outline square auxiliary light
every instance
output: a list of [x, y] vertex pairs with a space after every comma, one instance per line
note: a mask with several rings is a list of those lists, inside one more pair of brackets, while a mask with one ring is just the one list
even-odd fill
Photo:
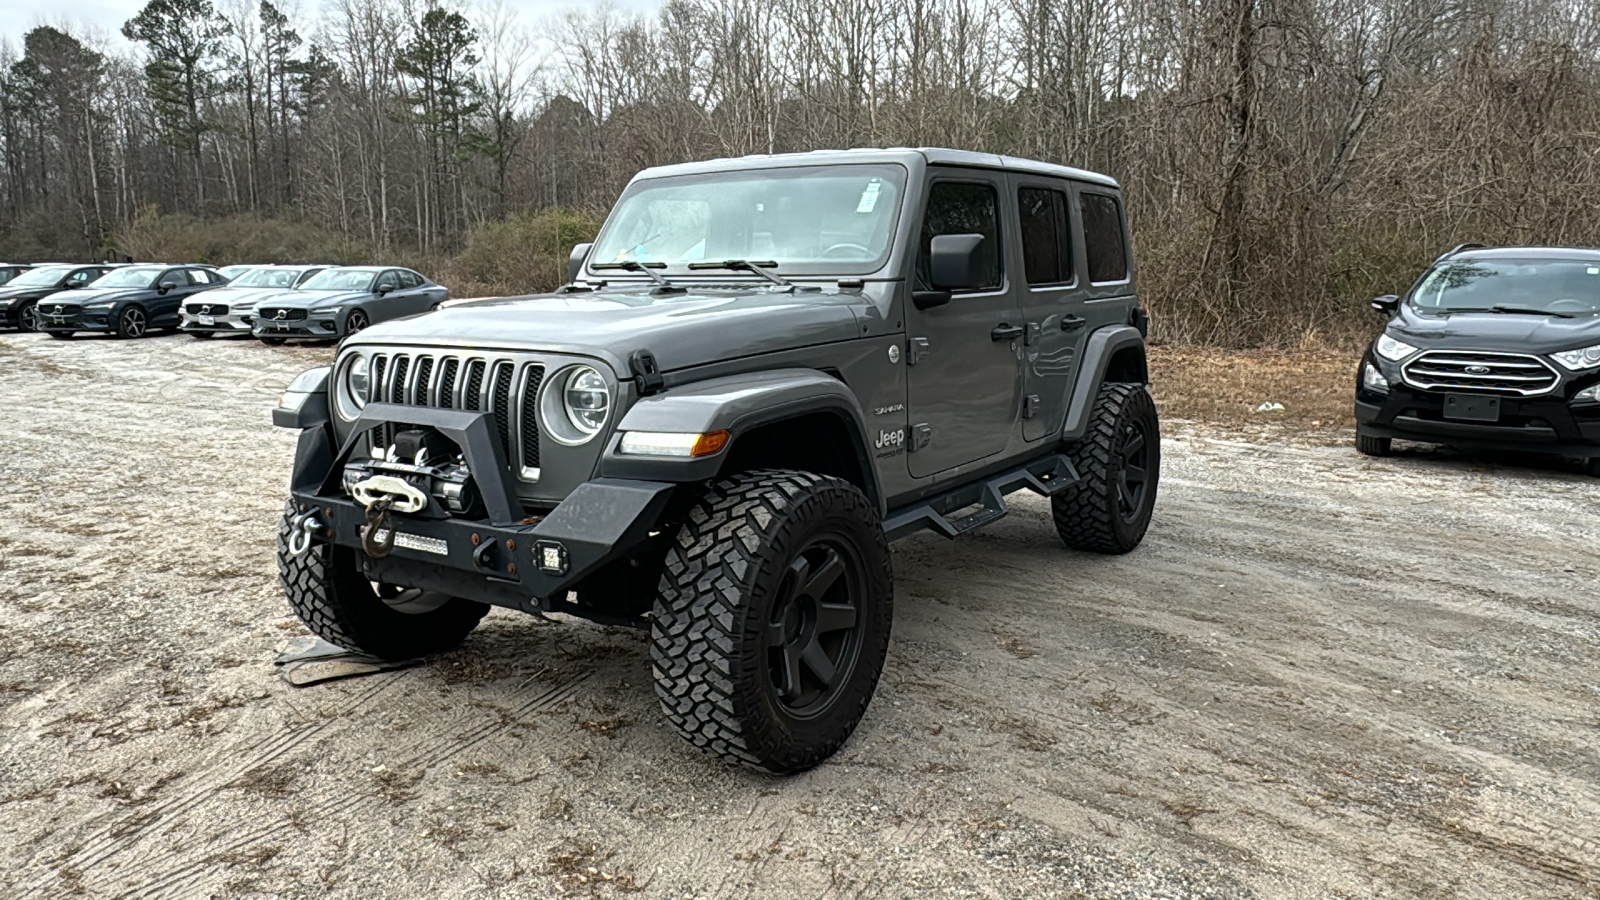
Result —
[[537, 541], [534, 547], [535, 557], [540, 569], [547, 574], [562, 575], [566, 574], [569, 568], [569, 559], [567, 550], [561, 543], [553, 541]]

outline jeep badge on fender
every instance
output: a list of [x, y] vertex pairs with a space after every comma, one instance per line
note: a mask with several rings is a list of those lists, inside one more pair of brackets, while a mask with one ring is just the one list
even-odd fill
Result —
[[594, 242], [572, 251], [568, 284], [556, 294], [473, 301], [373, 326], [346, 337], [332, 366], [303, 372], [288, 388], [273, 419], [301, 433], [277, 547], [282, 586], [301, 621], [326, 640], [379, 658], [410, 659], [455, 647], [493, 606], [531, 613], [556, 612], [649, 630], [654, 684], [666, 722], [700, 750], [772, 774], [799, 772], [823, 762], [849, 738], [866, 712], [885, 661], [893, 612], [890, 542], [925, 529], [952, 539], [1006, 515], [1006, 494], [1026, 488], [1050, 498], [1056, 532], [1070, 548], [1114, 554], [1137, 548], [1152, 520], [1161, 453], [1119, 186], [1105, 175], [1050, 164], [951, 150], [859, 150], [711, 161], [646, 170], [630, 181]]

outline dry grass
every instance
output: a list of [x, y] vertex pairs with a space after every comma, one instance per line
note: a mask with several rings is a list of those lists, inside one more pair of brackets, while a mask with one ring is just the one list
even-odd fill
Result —
[[[1311, 435], [1342, 439], [1353, 426], [1354, 376], [1360, 354], [1346, 350], [1309, 349], [1286, 351], [1238, 350], [1152, 345], [1149, 354], [1153, 391], [1163, 416], [1231, 427], [1284, 427]], [[1285, 408], [1282, 412], [1257, 412], [1257, 408], [1267, 402], [1281, 403]]]

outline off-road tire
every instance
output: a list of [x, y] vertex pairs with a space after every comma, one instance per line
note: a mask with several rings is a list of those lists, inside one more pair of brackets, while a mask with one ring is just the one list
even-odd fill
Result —
[[295, 615], [313, 632], [325, 640], [352, 651], [387, 660], [414, 659], [454, 648], [473, 630], [488, 611], [488, 605], [453, 597], [425, 612], [403, 613], [384, 601], [358, 568], [357, 550], [316, 541], [300, 557], [288, 553], [291, 518], [295, 512], [292, 501], [287, 504], [277, 535], [277, 557], [280, 581]]
[[70, 340], [75, 336], [75, 332], [67, 331], [48, 331], [46, 332], [52, 339], [65, 340]]
[[[790, 470], [759, 470], [737, 474], [714, 483], [688, 514], [667, 554], [652, 623], [653, 674], [662, 709], [670, 724], [693, 745], [725, 760], [773, 774], [789, 774], [812, 768], [832, 755], [849, 738], [869, 704], [884, 663], [892, 618], [892, 573], [888, 545], [875, 507], [857, 487], [840, 479]], [[815, 645], [830, 653], [821, 635], [837, 635], [834, 688], [818, 687], [811, 706], [796, 705], [810, 694], [799, 692], [798, 683], [821, 678], [812, 665], [798, 662]], [[827, 630], [818, 625], [825, 616], [836, 626], [840, 607], [853, 605], [852, 626]], [[798, 696], [786, 700], [779, 680], [795, 685]], [[802, 582], [822, 596], [794, 590]], [[826, 583], [818, 576], [835, 568], [840, 568]], [[812, 604], [809, 621], [804, 610], [809, 597]], [[787, 674], [774, 672], [788, 660]], [[774, 647], [775, 637], [792, 643]]]
[[[1058, 535], [1069, 548], [1106, 554], [1124, 554], [1138, 547], [1148, 529], [1158, 490], [1160, 462], [1159, 422], [1153, 400], [1143, 384], [1108, 382], [1101, 386], [1085, 436], [1063, 448], [1081, 478], [1051, 498], [1052, 516]], [[1124, 475], [1139, 471], [1128, 460], [1124, 451], [1130, 446], [1130, 429], [1142, 437], [1145, 463], [1138, 500], [1125, 508], [1123, 493], [1129, 486], [1123, 482]]]
[[1356, 438], [1356, 447], [1359, 453], [1372, 457], [1386, 457], [1392, 454], [1392, 439], [1387, 437], [1377, 437], [1365, 435], [1358, 432]]
[[286, 343], [286, 338], [270, 337], [262, 337], [258, 339], [266, 346], [280, 346]]

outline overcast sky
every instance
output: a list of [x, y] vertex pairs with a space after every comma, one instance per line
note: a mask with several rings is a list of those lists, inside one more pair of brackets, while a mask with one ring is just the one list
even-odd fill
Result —
[[[0, 38], [19, 49], [22, 36], [29, 30], [41, 24], [59, 24], [64, 18], [75, 34], [100, 34], [120, 44], [125, 44], [120, 35], [121, 25], [140, 10], [147, 0], [73, 0], [69, 4], [57, 0], [0, 0]], [[581, 0], [505, 0], [507, 6], [516, 11], [524, 24], [533, 26], [549, 15], [571, 8], [586, 8], [595, 4]], [[302, 12], [296, 26], [303, 36], [312, 32], [323, 7], [321, 0], [297, 0]], [[660, 6], [660, 0], [611, 0], [612, 5], [620, 9], [654, 10]], [[281, 5], [292, 8], [296, 0], [285, 0]]]

